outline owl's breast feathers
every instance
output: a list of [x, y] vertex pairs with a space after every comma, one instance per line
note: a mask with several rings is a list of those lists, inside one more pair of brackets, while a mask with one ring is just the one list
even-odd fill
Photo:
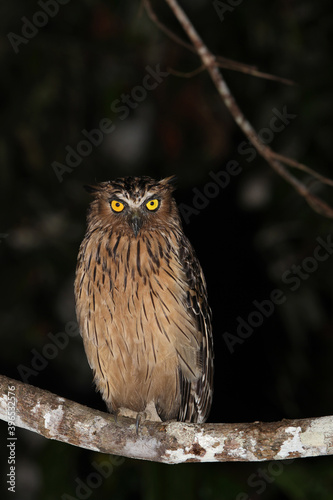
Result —
[[184, 421], [204, 422], [210, 409], [212, 396], [213, 359], [210, 310], [207, 303], [206, 285], [199, 263], [189, 242], [179, 230], [169, 232], [145, 231], [136, 238], [116, 233], [88, 232], [80, 247], [75, 286], [77, 314], [88, 360], [94, 371], [96, 383], [111, 411], [116, 412], [121, 408], [128, 408], [137, 412], [143, 411], [152, 400], [162, 420], [176, 419]]

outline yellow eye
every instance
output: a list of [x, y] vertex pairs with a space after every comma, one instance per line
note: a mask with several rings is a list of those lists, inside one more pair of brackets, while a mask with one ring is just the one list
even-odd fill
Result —
[[115, 212], [119, 212], [123, 211], [124, 207], [124, 204], [117, 200], [112, 200], [111, 205], [112, 210]]
[[151, 211], [155, 211], [158, 208], [159, 204], [159, 200], [157, 199], [153, 199], [149, 201], [148, 201], [146, 205], [147, 209]]

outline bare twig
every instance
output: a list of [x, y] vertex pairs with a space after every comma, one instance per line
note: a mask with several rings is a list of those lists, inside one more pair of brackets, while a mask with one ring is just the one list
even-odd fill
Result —
[[13, 406], [8, 405], [9, 391], [16, 394], [16, 426], [35, 432], [47, 438], [56, 440], [91, 450], [133, 458], [173, 464], [191, 462], [257, 461], [309, 457], [333, 454], [333, 417], [313, 418], [264, 423], [259, 422], [234, 424], [189, 424], [178, 422], [143, 422], [137, 435], [135, 427], [135, 420], [119, 417], [116, 422], [113, 416], [81, 405], [53, 394], [49, 392], [0, 375], [0, 418], [6, 422], [12, 414]]
[[[252, 143], [260, 154], [278, 174], [294, 187], [294, 188], [308, 203], [315, 210], [319, 213], [328, 217], [333, 218], [333, 209], [322, 200], [312, 193], [306, 185], [287, 170], [284, 165], [288, 165], [306, 171], [323, 182], [324, 178], [327, 185], [333, 183], [319, 174], [315, 174], [313, 170], [295, 161], [286, 158], [279, 155], [273, 151], [265, 144], [261, 140], [253, 127], [243, 114], [224, 79], [219, 69], [219, 64], [217, 59], [209, 50], [202, 40], [187, 16], [176, 0], [165, 0], [175, 15], [192, 44], [192, 49], [197, 53], [210, 76], [226, 106], [229, 110], [237, 124], [246, 136]], [[159, 27], [178, 43], [188, 48], [188, 44], [182, 41], [160, 22], [152, 11], [149, 0], [145, 0], [145, 6], [149, 15]]]
[[298, 162], [295, 160], [284, 156], [273, 151], [271, 153], [273, 157], [282, 162], [292, 167], [305, 172], [319, 180], [322, 183], [331, 186], [333, 186], [333, 180], [326, 177], [317, 172], [303, 164]]

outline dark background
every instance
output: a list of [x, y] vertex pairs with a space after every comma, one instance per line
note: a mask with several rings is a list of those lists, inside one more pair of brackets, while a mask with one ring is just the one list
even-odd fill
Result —
[[[239, 148], [244, 138], [231, 118], [206, 73], [185, 79], [170, 73], [123, 121], [109, 106], [143, 82], [147, 67], [189, 72], [199, 67], [198, 58], [166, 37], [148, 19], [139, 2], [85, 0], [59, 6], [59, 12], [26, 43], [19, 43], [15, 52], [7, 33], [22, 36], [23, 25], [42, 9], [34, 0], [2, 0], [0, 8], [1, 25], [0, 52], [0, 93], [2, 117], [0, 124], [0, 247], [2, 295], [0, 325], [2, 340], [1, 373], [22, 380], [22, 366], [31, 369], [35, 352], [41, 353], [50, 340], [48, 334], [62, 332], [69, 321], [75, 320], [73, 288], [77, 251], [85, 230], [85, 217], [89, 199], [82, 185], [126, 175], [178, 176], [177, 202], [193, 207], [195, 193], [205, 191], [212, 175], [223, 171], [230, 160], [238, 161], [241, 171], [183, 226], [196, 250], [205, 272], [214, 320], [215, 362], [215, 394], [210, 422], [239, 422], [332, 415], [333, 286], [332, 281], [333, 256], [321, 263], [293, 292], [281, 276], [312, 255], [320, 235], [325, 242], [332, 232], [332, 221], [314, 212], [297, 193], [258, 156], [252, 161]], [[219, 16], [211, 0], [181, 2], [207, 45], [216, 54], [259, 67], [263, 71], [296, 81], [295, 87], [224, 70], [223, 74], [247, 117], [258, 130], [269, 127], [275, 109], [297, 115], [283, 131], [275, 134], [272, 148], [332, 177], [332, 12], [330, 0], [301, 0], [244, 1]], [[267, 463], [189, 464], [170, 466], [127, 459], [84, 498], [105, 499], [147, 499], [164, 498], [301, 500], [333, 498], [333, 458], [324, 457], [274, 465]], [[16, 476], [16, 493], [9, 496], [20, 500], [59, 499], [65, 494], [78, 498], [77, 479], [86, 484], [95, 461], [102, 462], [109, 457], [46, 439], [18, 428]], [[91, 407], [106, 409], [99, 395], [95, 393], [81, 341], [77, 335], [41, 370], [27, 373], [29, 383]], [[70, 172], [64, 172], [60, 183], [51, 163], [65, 163], [67, 145], [75, 149], [84, 138], [81, 131], [96, 129], [103, 117], [112, 120], [116, 128]], [[247, 339], [228, 350], [224, 333], [235, 335], [239, 317], [246, 320], [255, 309], [253, 302], [267, 300], [275, 288], [281, 289], [286, 299]], [[6, 496], [7, 452], [7, 424], [1, 423], [1, 486]], [[329, 203], [333, 193], [302, 173], [292, 172]], [[160, 1], [157, 10], [161, 19], [177, 34], [185, 38], [167, 7]], [[267, 480], [259, 479], [265, 469]]]

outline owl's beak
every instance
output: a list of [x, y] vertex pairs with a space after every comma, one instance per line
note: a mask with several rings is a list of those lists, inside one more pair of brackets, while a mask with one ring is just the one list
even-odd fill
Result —
[[132, 228], [135, 235], [136, 238], [142, 225], [143, 224], [142, 217], [136, 213], [133, 213], [133, 214], [130, 219], [130, 225]]

